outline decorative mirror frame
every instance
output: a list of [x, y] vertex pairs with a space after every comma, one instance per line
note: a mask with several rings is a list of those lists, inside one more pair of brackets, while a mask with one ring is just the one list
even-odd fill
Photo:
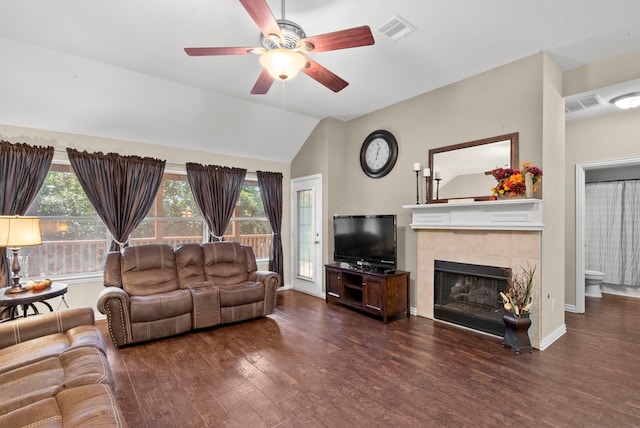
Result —
[[[498, 136], [458, 144], [432, 149], [429, 150], [429, 165], [431, 173], [429, 180], [429, 190], [428, 199], [429, 203], [439, 203], [448, 202], [449, 198], [434, 198], [434, 178], [436, 171], [438, 171], [437, 167], [434, 163], [434, 155], [440, 153], [458, 150], [473, 147], [490, 144], [507, 140], [510, 140], [510, 163], [509, 167], [513, 168], [517, 168], [519, 164], [519, 133], [515, 132]], [[485, 195], [469, 195], [468, 198], [472, 198], [476, 201], [490, 200], [493, 197]]]

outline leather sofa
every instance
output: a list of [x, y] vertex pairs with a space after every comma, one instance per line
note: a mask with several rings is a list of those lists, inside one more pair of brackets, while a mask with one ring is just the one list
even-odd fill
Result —
[[98, 310], [107, 316], [108, 331], [114, 344], [119, 347], [128, 344], [166, 337], [196, 329], [251, 319], [273, 313], [276, 301], [276, 290], [280, 284], [280, 275], [270, 271], [258, 271], [253, 249], [237, 242], [225, 241], [205, 244], [184, 244], [173, 250], [171, 246], [163, 244], [154, 244], [125, 247], [122, 252], [108, 252], [104, 272], [104, 288], [99, 296], [97, 304]]
[[0, 427], [125, 427], [126, 423], [116, 403], [114, 395], [114, 378], [106, 356], [105, 345], [101, 334], [94, 324], [94, 313], [92, 308], [75, 308], [0, 323]]

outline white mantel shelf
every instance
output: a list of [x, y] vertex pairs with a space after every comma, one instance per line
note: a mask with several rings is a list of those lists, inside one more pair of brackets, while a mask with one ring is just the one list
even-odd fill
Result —
[[441, 203], [417, 205], [404, 205], [403, 208], [412, 210], [412, 221], [410, 225], [412, 229], [455, 229], [478, 230], [515, 230], [538, 231], [543, 230], [544, 225], [542, 221], [542, 199], [512, 199], [506, 200], [467, 202]]

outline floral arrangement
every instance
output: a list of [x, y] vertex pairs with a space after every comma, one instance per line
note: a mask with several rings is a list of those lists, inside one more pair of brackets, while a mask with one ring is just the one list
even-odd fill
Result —
[[491, 171], [492, 176], [499, 182], [492, 190], [494, 195], [520, 195], [524, 194], [526, 189], [525, 178], [525, 174], [530, 173], [532, 177], [532, 182], [534, 186], [532, 190], [535, 192], [537, 190], [535, 186], [541, 179], [542, 175], [541, 169], [535, 166], [530, 162], [524, 162], [519, 169], [505, 168], [496, 168]]
[[527, 269], [522, 268], [518, 269], [512, 268], [510, 275], [507, 280], [507, 293], [500, 292], [500, 296], [502, 297], [505, 310], [509, 311], [518, 317], [522, 314], [528, 313], [532, 305], [532, 292], [533, 278], [535, 273], [536, 267], [531, 268], [529, 265]]

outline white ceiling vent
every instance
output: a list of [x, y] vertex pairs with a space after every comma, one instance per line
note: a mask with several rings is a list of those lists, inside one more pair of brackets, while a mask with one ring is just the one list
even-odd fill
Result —
[[565, 113], [571, 113], [584, 110], [596, 106], [600, 105], [603, 103], [597, 95], [591, 95], [573, 100], [567, 100], [565, 103]]
[[378, 31], [395, 41], [405, 38], [410, 34], [416, 31], [416, 27], [411, 24], [407, 21], [398, 15], [396, 15], [377, 29]]

